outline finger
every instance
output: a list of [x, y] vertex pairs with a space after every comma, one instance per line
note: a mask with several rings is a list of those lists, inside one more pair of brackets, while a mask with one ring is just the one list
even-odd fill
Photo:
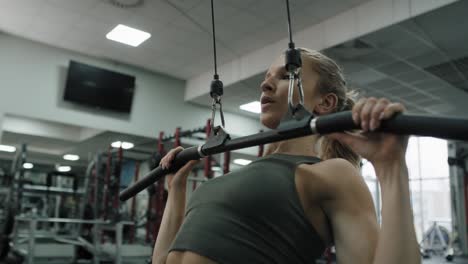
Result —
[[390, 103], [386, 98], [382, 98], [378, 100], [376, 104], [373, 108], [371, 113], [370, 122], [370, 131], [373, 131], [380, 126], [380, 120], [379, 118], [388, 104]]
[[199, 163], [199, 160], [193, 160], [191, 161], [190, 161], [186, 164], [180, 169], [177, 171], [176, 176], [187, 176], [193, 168], [195, 166]]
[[167, 154], [163, 157], [162, 157], [159, 163], [159, 166], [163, 167], [163, 164], [165, 164], [165, 159], [167, 155]]
[[163, 169], [166, 169], [170, 167], [171, 163], [176, 155], [184, 149], [183, 147], [179, 146], [179, 147], [172, 149], [165, 155], [161, 161], [160, 165], [161, 165]]
[[369, 127], [370, 118], [372, 110], [375, 105], [377, 101], [377, 99], [373, 97], [367, 99], [360, 113], [359, 112], [360, 117], [360, 121], [362, 130], [366, 132], [368, 131]]
[[166, 169], [167, 162], [168, 158], [168, 156], [170, 153], [169, 151], [161, 160], [160, 164], [163, 169]]
[[167, 168], [169, 168], [172, 164], [172, 162], [178, 153], [185, 149], [184, 148], [180, 146], [179, 147], [172, 149], [169, 154], [168, 152], [167, 158], [165, 162], [166, 169]]
[[387, 105], [383, 112], [384, 113], [380, 116], [380, 120], [385, 120], [390, 118], [396, 114], [397, 113], [401, 113], [405, 111], [406, 111], [406, 109], [404, 105], [400, 103], [392, 103], [388, 105]]
[[355, 123], [355, 124], [359, 124], [360, 122], [360, 117], [359, 113], [361, 112], [363, 106], [364, 106], [366, 99], [367, 98], [360, 98], [356, 104], [354, 106], [352, 110], [352, 116]]

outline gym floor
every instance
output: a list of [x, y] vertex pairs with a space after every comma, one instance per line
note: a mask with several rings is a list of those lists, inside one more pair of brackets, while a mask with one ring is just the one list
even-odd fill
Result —
[[467, 264], [468, 262], [468, 258], [462, 257], [457, 257], [451, 262], [449, 262], [442, 257], [435, 256], [428, 259], [424, 259], [422, 263], [425, 264], [437, 264], [446, 263]]

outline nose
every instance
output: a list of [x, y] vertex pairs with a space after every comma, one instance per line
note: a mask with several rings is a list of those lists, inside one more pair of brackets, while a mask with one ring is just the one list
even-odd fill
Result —
[[274, 85], [269, 78], [267, 78], [261, 83], [260, 87], [263, 93], [264, 92], [270, 91], [269, 92], [275, 91], [274, 90]]

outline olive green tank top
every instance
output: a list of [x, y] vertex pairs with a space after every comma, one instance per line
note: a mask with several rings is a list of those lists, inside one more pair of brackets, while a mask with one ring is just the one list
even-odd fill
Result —
[[192, 195], [187, 205], [185, 219], [169, 251], [190, 251], [224, 264], [252, 263], [311, 263], [323, 253], [325, 246], [320, 237], [308, 220], [299, 199], [295, 183], [295, 169], [297, 165], [304, 163], [312, 164], [321, 161], [317, 158], [308, 156], [299, 156], [275, 153], [259, 159], [240, 169], [220, 177], [212, 179], [200, 186]]

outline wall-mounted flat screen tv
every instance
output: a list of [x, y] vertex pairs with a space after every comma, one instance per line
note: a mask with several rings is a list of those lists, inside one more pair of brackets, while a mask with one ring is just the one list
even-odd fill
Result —
[[135, 87], [135, 77], [128, 75], [100, 68], [70, 60], [64, 94], [64, 100], [100, 109], [104, 109], [124, 113], [130, 113]]

